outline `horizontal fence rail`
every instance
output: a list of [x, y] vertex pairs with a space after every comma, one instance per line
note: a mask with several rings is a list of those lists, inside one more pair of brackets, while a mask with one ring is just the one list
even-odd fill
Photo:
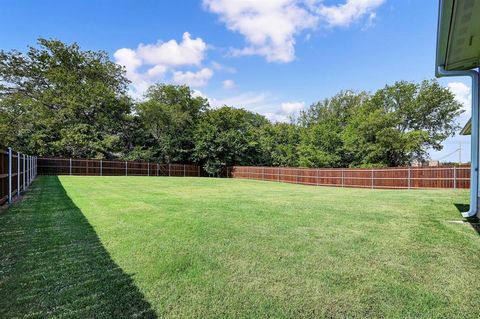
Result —
[[6, 150], [0, 149], [0, 206], [6, 204], [10, 204], [20, 196], [28, 187], [37, 175], [37, 157], [13, 151], [10, 147]]
[[70, 175], [93, 176], [176, 176], [180, 177], [205, 176], [204, 172], [199, 165], [179, 164], [164, 164], [144, 162], [123, 161], [111, 160], [81, 159], [61, 158], [56, 158], [38, 157], [38, 175]]
[[347, 187], [393, 189], [438, 188], [443, 188], [462, 189], [470, 187], [470, 166], [444, 167], [406, 167], [373, 169], [367, 168], [317, 168], [260, 167], [240, 166], [229, 167], [226, 175], [236, 178], [252, 179], [283, 182], [308, 185]]

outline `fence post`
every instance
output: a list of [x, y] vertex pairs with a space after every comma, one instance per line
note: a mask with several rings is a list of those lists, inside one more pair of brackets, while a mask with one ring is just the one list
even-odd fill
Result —
[[168, 165], [168, 176], [170, 176], [170, 162]]
[[12, 150], [9, 146], [8, 151], [8, 201], [11, 205], [12, 201]]
[[128, 176], [128, 165], [126, 160], [125, 163], [125, 176]]
[[20, 154], [21, 153], [17, 152], [17, 198], [19, 198], [20, 194], [20, 176], [21, 172], [20, 165], [21, 161], [20, 160]]
[[[200, 176], [200, 166], [197, 166], [198, 176], [199, 178]], [[228, 176], [228, 166], [227, 168], [227, 178]]]
[[157, 162], [157, 176], [159, 176], [159, 165]]
[[23, 189], [25, 192], [26, 186], [26, 167], [25, 154], [23, 154], [23, 177], [22, 175], [23, 179]]
[[103, 176], [103, 161], [104, 160], [100, 159], [100, 176]]
[[72, 175], [72, 158], [70, 158], [69, 161], [69, 175]]
[[372, 167], [371, 172], [371, 188], [374, 189], [374, 170]]
[[411, 167], [408, 167], [408, 189], [411, 189]]
[[147, 176], [150, 176], [150, 172], [149, 174], [150, 170], [150, 165], [151, 164], [147, 163]]
[[454, 169], [453, 180], [454, 183], [453, 188], [456, 189], [456, 183], [457, 185], [456, 180], [456, 166], [454, 166], [453, 169]]
[[320, 169], [316, 168], [316, 184], [318, 187], [319, 183], [319, 170]]
[[184, 178], [186, 175], [185, 168], [186, 170], [186, 166], [184, 163], [183, 165], [183, 174]]
[[344, 186], [344, 168], [342, 168], [341, 171], [341, 182], [343, 188]]
[[27, 172], [26, 170], [27, 178], [27, 188], [30, 184], [30, 157], [31, 156], [27, 155], [26, 163], [27, 167]]
[[25, 187], [27, 188], [29, 184], [28, 166], [28, 155], [25, 155]]

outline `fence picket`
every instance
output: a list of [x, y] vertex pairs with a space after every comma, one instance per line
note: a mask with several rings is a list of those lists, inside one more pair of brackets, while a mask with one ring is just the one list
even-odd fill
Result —
[[10, 205], [12, 202], [12, 149], [10, 148], [8, 148], [8, 201]]

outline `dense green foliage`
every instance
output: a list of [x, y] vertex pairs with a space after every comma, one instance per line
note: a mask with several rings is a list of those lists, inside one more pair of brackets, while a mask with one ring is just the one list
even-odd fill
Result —
[[153, 138], [155, 142], [151, 147], [154, 158], [162, 162], [168, 163], [175, 162], [188, 162], [192, 160], [195, 145], [193, 141], [195, 128], [198, 123], [202, 114], [208, 109], [208, 104], [207, 100], [201, 97], [193, 97], [192, 92], [187, 86], [179, 86], [163, 85], [159, 84], [149, 88], [146, 94], [145, 100], [137, 105], [138, 115], [148, 134]]
[[41, 155], [56, 155], [80, 157], [111, 157], [120, 149], [120, 132], [124, 117], [130, 113], [131, 103], [127, 93], [128, 81], [121, 67], [110, 61], [106, 52], [81, 51], [77, 44], [67, 45], [59, 41], [39, 39], [39, 48], [30, 47], [27, 53], [23, 54], [17, 51], [8, 52], [0, 51], [0, 144], [13, 146], [20, 151]]
[[0, 145], [12, 146], [19, 151], [40, 155], [160, 161], [166, 163], [201, 163], [210, 174], [218, 174], [224, 165], [262, 165], [319, 167], [374, 166], [398, 166], [426, 158], [428, 149], [440, 150], [442, 142], [458, 129], [455, 119], [461, 112], [461, 105], [455, 101], [453, 94], [434, 80], [413, 83], [401, 81], [388, 85], [374, 93], [343, 91], [330, 98], [314, 103], [290, 123], [271, 123], [264, 116], [245, 110], [226, 106], [213, 110], [206, 99], [198, 97], [189, 87], [161, 84], [151, 86], [141, 101], [133, 101], [127, 93], [128, 81], [122, 68], [109, 60], [105, 52], [81, 51], [77, 44], [67, 45], [59, 41], [39, 39], [39, 48], [30, 47], [27, 53], [0, 51]]
[[32, 185], [27, 199], [0, 215], [0, 318], [88, 318], [151, 317], [155, 314], [162, 318], [480, 318], [480, 309], [476, 297], [480, 292], [480, 273], [473, 268], [480, 262], [478, 234], [469, 223], [463, 223], [455, 205], [468, 204], [468, 192], [464, 190], [377, 190], [332, 188], [232, 179], [129, 177], [39, 177]]
[[244, 165], [256, 165], [259, 161], [259, 155], [260, 148], [258, 143], [259, 129], [263, 126], [269, 123], [263, 116], [241, 109], [237, 109], [225, 106], [224, 107], [206, 112], [200, 121], [195, 132], [195, 158], [198, 162], [205, 163], [204, 167], [208, 173], [214, 174], [220, 171], [222, 167], [241, 164]]

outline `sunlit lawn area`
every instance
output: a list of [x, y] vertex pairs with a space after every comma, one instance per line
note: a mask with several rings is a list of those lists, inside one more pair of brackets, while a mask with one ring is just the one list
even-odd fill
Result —
[[480, 237], [471, 224], [451, 222], [462, 220], [457, 206], [469, 203], [466, 190], [416, 190], [406, 191], [329, 188], [233, 179], [146, 177], [65, 177], [39, 177], [23, 200], [0, 214], [0, 317], [179, 317], [216, 318], [259, 317], [291, 318], [308, 317], [373, 317], [480, 318], [478, 299], [480, 293]]

